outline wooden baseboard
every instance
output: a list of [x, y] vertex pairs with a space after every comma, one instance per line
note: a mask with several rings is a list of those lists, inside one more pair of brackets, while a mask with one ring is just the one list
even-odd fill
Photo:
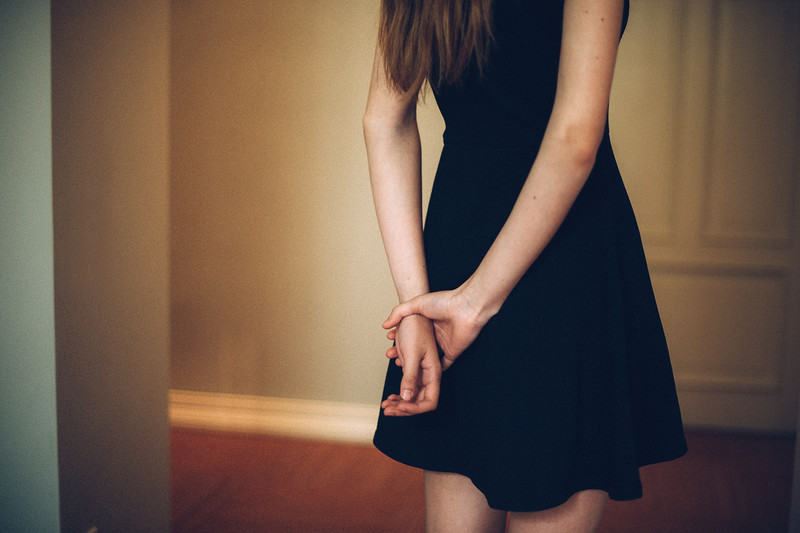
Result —
[[245, 433], [262, 434], [370, 444], [377, 420], [378, 407], [372, 405], [215, 393], [178, 390], [171, 390], [169, 394], [169, 415], [171, 425], [175, 427]]

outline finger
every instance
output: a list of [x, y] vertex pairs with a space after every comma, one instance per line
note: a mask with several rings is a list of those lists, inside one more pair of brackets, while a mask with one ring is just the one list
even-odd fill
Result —
[[397, 329], [396, 328], [389, 330], [387, 333], [387, 337], [388, 339], [393, 341], [396, 340], [397, 334]]
[[438, 406], [438, 402], [440, 390], [441, 372], [436, 371], [434, 372], [429, 372], [426, 379], [421, 388], [421, 391], [419, 395], [422, 400], [420, 403], [425, 404], [427, 410], [434, 410]]
[[423, 403], [417, 402], [407, 402], [401, 399], [395, 400], [387, 400], [381, 406], [385, 415], [388, 416], [408, 416], [425, 412], [431, 410], [429, 406]]
[[430, 400], [408, 402], [403, 400], [395, 395], [381, 403], [385, 416], [410, 416], [435, 410], [437, 406], [437, 402]]
[[395, 364], [400, 367], [404, 366], [404, 358], [401, 351], [396, 347], [398, 346], [394, 345], [388, 349], [387, 349], [386, 353], [386, 357], [390, 359], [395, 359]]
[[419, 301], [417, 297], [396, 306], [392, 310], [389, 317], [385, 321], [382, 326], [385, 329], [390, 329], [395, 327], [407, 316], [415, 314], [419, 314], [418, 311]]
[[438, 405], [438, 402], [440, 390], [441, 376], [441, 372], [439, 372], [435, 379], [429, 383], [425, 384], [426, 394], [426, 399], [431, 401]]
[[396, 394], [391, 395], [380, 404], [386, 416], [410, 416], [435, 410], [437, 408], [440, 388], [440, 373], [434, 372], [427, 376], [427, 383], [422, 385], [413, 401], [408, 401]]
[[402, 401], [402, 397], [401, 399], [400, 396], [395, 394], [390, 394], [381, 404], [381, 408], [384, 408], [397, 402]]
[[399, 404], [405, 402], [400, 396], [396, 394], [392, 394], [385, 399], [381, 404], [381, 408], [383, 409], [396, 407]]
[[419, 364], [412, 364], [403, 366], [403, 377], [400, 386], [400, 395], [403, 400], [410, 401], [414, 400], [419, 389], [419, 384], [418, 380], [419, 376]]

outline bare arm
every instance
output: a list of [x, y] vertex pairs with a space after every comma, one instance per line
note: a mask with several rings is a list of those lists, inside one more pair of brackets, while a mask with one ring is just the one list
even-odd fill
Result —
[[574, 0], [565, 2], [564, 28], [558, 86], [554, 107], [539, 153], [514, 208], [501, 232], [465, 289], [483, 314], [495, 314], [509, 293], [554, 235], [584, 184], [594, 164], [596, 153], [603, 136], [622, 15], [622, 2], [618, 0]]
[[416, 101], [400, 95], [390, 89], [385, 80], [380, 52], [376, 52], [366, 111], [363, 122], [373, 196], [380, 229], [389, 262], [393, 280], [401, 302], [429, 291], [422, 240], [421, 187], [421, 154], [419, 133], [416, 120]]
[[556, 97], [553, 110], [538, 154], [509, 218], [481, 263], [469, 280], [456, 290], [432, 294], [397, 307], [384, 325], [388, 327], [407, 314], [419, 313], [435, 320], [437, 339], [450, 361], [468, 346], [491, 316], [497, 313], [511, 291], [549, 242], [561, 224], [590, 173], [604, 131], [623, 10], [623, 0], [566, 0], [560, 64]]
[[[401, 95], [389, 88], [385, 79], [380, 50], [376, 51], [367, 106], [363, 122], [373, 196], [380, 229], [394, 284], [401, 303], [429, 291], [422, 235], [421, 190], [421, 153], [419, 133], [416, 120], [416, 98]], [[396, 357], [404, 372], [400, 394], [382, 405], [389, 415], [413, 414], [434, 409], [437, 405], [441, 368], [431, 322], [424, 317], [414, 316], [398, 322], [396, 331], [390, 333], [390, 338], [395, 340], [395, 346], [387, 351], [388, 357]]]

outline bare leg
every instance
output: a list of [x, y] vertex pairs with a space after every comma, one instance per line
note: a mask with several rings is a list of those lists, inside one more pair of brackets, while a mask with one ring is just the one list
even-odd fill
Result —
[[559, 533], [563, 532], [578, 533], [590, 533], [596, 531], [600, 523], [605, 504], [608, 498], [607, 493], [599, 490], [585, 490], [575, 494], [566, 502], [560, 506], [542, 511], [526, 513], [510, 513], [508, 533]]
[[424, 476], [426, 516], [426, 532], [431, 533], [461, 533], [465, 532], [486, 533], [503, 533], [505, 529], [506, 512], [490, 508], [485, 497], [473, 484], [470, 479], [459, 474], [425, 471]]

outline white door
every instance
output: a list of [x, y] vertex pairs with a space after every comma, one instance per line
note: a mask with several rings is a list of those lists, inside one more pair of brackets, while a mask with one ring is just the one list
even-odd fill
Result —
[[669, 343], [685, 422], [692, 426], [784, 431], [795, 431], [800, 363], [800, 66], [800, 2], [791, 0], [632, 0], [630, 23], [621, 47], [611, 106], [612, 140], [641, 227], [657, 297]]

